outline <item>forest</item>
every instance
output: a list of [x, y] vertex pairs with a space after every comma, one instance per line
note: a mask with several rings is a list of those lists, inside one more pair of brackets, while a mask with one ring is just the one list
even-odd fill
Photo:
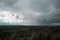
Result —
[[54, 27], [50, 26], [52, 27], [48, 26], [12, 26], [14, 27], [7, 26], [3, 26], [5, 27], [0, 26], [0, 40], [60, 40], [60, 27], [58, 26], [52, 26]]

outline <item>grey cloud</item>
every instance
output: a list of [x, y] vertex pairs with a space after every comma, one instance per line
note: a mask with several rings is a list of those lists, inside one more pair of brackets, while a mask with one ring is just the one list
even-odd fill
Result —
[[[39, 18], [39, 16], [37, 21], [36, 21], [39, 25], [40, 23], [45, 24], [46, 23], [47, 24], [56, 23], [60, 23], [60, 17], [59, 19], [60, 15], [60, 10], [59, 12], [60, 8], [60, 4], [59, 6], [60, 2], [59, 0], [33, 0], [31, 5], [31, 9], [37, 12], [42, 12], [44, 15], [44, 17]], [[53, 11], [53, 9], [54, 9], [54, 10]], [[41, 20], [41, 18], [42, 18], [42, 19]]]
[[48, 19], [48, 23], [60, 23], [60, 9], [57, 9], [51, 13], [45, 17]]
[[52, 4], [55, 8], [60, 8], [60, 0], [33, 0], [31, 4], [31, 9], [37, 11], [37, 12], [41, 12], [46, 13], [50, 11], [49, 8]]
[[1, 3], [5, 4], [5, 6], [12, 6], [19, 0], [0, 0], [0, 4]]
[[53, 4], [54, 4], [57, 9], [59, 9], [60, 7], [60, 0], [54, 0]]
[[14, 7], [14, 3], [15, 4], [19, 1], [17, 0], [0, 0], [0, 9], [13, 11], [18, 9], [18, 7]]
[[31, 4], [31, 9], [32, 9], [38, 12], [47, 13], [49, 10], [48, 9], [51, 4], [49, 0], [33, 0]]
[[[30, 24], [29, 23], [34, 25], [35, 23], [35, 25], [46, 24], [59, 23], [60, 23], [60, 17], [59, 19], [60, 15], [60, 10], [59, 12], [60, 8], [60, 7], [59, 3], [60, 5], [60, 0], [0, 0], [0, 9], [6, 10], [9, 11], [7, 10], [14, 12], [12, 13], [16, 12], [14, 13], [19, 13], [23, 14], [26, 20], [30, 20], [31, 21], [26, 24]], [[38, 13], [39, 15], [37, 15]], [[40, 15], [40, 14], [41, 14], [42, 15]], [[23, 24], [23, 23], [22, 22], [22, 24]]]

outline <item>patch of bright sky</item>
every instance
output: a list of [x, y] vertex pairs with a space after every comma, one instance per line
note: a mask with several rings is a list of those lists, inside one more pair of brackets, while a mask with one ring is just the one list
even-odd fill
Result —
[[0, 20], [3, 20], [4, 22], [11, 23], [20, 23], [24, 22], [24, 16], [20, 14], [16, 14], [9, 11], [0, 11]]

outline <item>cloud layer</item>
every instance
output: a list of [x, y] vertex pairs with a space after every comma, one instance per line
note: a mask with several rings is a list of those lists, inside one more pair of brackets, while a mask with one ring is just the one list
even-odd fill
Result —
[[[3, 25], [7, 24], [6, 25], [8, 24], [9, 26], [10, 24], [17, 25], [49, 25], [58, 24], [59, 23], [60, 25], [60, 17], [59, 19], [60, 15], [60, 7], [59, 3], [60, 5], [60, 0], [0, 0], [0, 15], [1, 13], [0, 18], [0, 24]], [[9, 16], [8, 17], [8, 15], [9, 15]], [[2, 16], [3, 16], [3, 17], [2, 18]]]

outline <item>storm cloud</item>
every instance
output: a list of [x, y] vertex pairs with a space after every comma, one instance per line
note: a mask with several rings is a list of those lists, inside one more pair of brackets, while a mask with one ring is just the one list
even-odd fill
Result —
[[[1, 20], [0, 24], [2, 25], [6, 25], [4, 24], [9, 25], [11, 24], [16, 25], [14, 24], [19, 25], [49, 25], [58, 24], [59, 23], [60, 25], [60, 7], [59, 3], [60, 5], [60, 0], [0, 0], [0, 15], [1, 13], [0, 18], [0, 22]], [[11, 16], [7, 16], [7, 14], [9, 15]], [[3, 16], [4, 17], [1, 16], [2, 14]], [[13, 20], [14, 18], [15, 20], [16, 21]], [[8, 17], [8, 18], [7, 19], [7, 17]], [[4, 19], [1, 19], [2, 18]], [[6, 22], [6, 20], [7, 20], [7, 21]]]

